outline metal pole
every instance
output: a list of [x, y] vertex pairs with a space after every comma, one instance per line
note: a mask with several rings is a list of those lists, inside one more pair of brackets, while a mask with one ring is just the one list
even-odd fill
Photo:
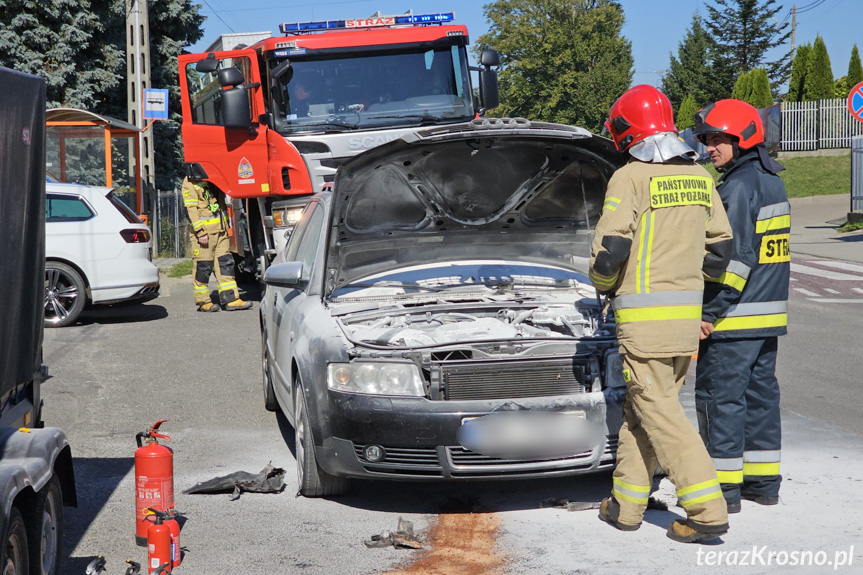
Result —
[[180, 252], [179, 239], [179, 221], [178, 223], [179, 215], [179, 196], [177, 187], [175, 185], [174, 192], [174, 201], [173, 205], [174, 217], [175, 246], [175, 257], [178, 258], [180, 257], [179, 250]]

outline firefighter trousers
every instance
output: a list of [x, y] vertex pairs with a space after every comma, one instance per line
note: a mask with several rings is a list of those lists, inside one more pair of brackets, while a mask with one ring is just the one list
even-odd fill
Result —
[[208, 285], [210, 277], [214, 272], [217, 280], [220, 305], [224, 305], [234, 301], [239, 298], [239, 294], [235, 277], [235, 266], [233, 256], [229, 249], [229, 238], [225, 232], [208, 233], [208, 246], [201, 246], [195, 235], [191, 235], [193, 260], [194, 264], [193, 277], [193, 286], [196, 305], [200, 306], [210, 302], [210, 290]]
[[727, 511], [715, 469], [697, 432], [688, 419], [679, 400], [679, 391], [683, 383], [691, 358], [687, 356], [664, 358], [641, 358], [628, 353], [622, 356], [627, 392], [624, 408], [624, 422], [620, 431], [616, 467], [614, 471], [612, 494], [620, 505], [619, 521], [628, 524], [640, 524], [646, 508], [657, 464], [661, 466], [677, 489], [678, 500], [693, 527], [727, 525]]
[[781, 444], [780, 393], [775, 371], [778, 343], [778, 337], [751, 339], [707, 339], [701, 342], [696, 370], [696, 409], [700, 433], [717, 470], [726, 500], [730, 503], [739, 503], [742, 489], [749, 495], [773, 497], [778, 496], [781, 479], [779, 468]]

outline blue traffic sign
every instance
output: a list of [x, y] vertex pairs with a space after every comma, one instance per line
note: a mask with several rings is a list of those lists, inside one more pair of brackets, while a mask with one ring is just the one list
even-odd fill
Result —
[[854, 87], [850, 92], [847, 101], [848, 109], [852, 116], [859, 121], [863, 122], [863, 81]]

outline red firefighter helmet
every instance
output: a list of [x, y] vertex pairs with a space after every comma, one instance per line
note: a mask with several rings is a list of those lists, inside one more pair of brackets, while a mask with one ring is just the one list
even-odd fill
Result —
[[609, 114], [609, 118], [604, 125], [611, 135], [617, 149], [622, 152], [647, 137], [662, 132], [678, 132], [674, 124], [672, 107], [670, 102], [664, 94], [653, 86], [645, 85], [637, 85], [625, 92], [612, 106]]
[[762, 120], [756, 108], [745, 102], [735, 99], [724, 99], [704, 107], [696, 115], [693, 133], [703, 144], [705, 136], [709, 133], [725, 133], [738, 139], [738, 146], [742, 149], [749, 149], [764, 141], [764, 132]]

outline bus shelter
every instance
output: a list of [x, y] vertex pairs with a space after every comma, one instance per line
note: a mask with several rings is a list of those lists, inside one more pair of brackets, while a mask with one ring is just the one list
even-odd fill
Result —
[[141, 168], [140, 129], [124, 121], [80, 109], [60, 108], [46, 111], [46, 172], [48, 177], [58, 181], [104, 186], [114, 188], [116, 194], [146, 221], [143, 199]]

